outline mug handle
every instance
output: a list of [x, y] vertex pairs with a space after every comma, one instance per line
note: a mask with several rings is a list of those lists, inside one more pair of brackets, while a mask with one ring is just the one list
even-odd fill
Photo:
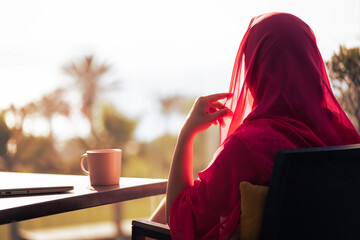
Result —
[[80, 167], [82, 171], [85, 175], [89, 175], [89, 171], [87, 171], [84, 167], [83, 163], [85, 158], [87, 158], [87, 154], [86, 153], [82, 155], [80, 159]]

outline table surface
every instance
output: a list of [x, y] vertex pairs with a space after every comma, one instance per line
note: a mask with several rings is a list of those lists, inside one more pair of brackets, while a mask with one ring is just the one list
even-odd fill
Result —
[[21, 184], [22, 187], [27, 183], [42, 186], [70, 185], [74, 186], [74, 190], [64, 193], [35, 195], [27, 196], [14, 196], [10, 197], [6, 196], [0, 197], [0, 224], [5, 224], [40, 217], [98, 206], [124, 201], [163, 194], [166, 192], [167, 179], [133, 178], [120, 177], [120, 185], [112, 186], [105, 186], [91, 187], [88, 176], [72, 175], [50, 174], [19, 173], [7, 172], [0, 172], [0, 188], [6, 188]]

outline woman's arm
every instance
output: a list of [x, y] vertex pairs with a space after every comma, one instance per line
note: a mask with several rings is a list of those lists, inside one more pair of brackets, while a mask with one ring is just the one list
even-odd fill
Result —
[[229, 93], [218, 93], [220, 94], [215, 94], [198, 98], [188, 116], [184, 125], [179, 134], [170, 169], [166, 198], [166, 219], [169, 223], [169, 219], [171, 204], [180, 193], [193, 185], [193, 167], [192, 163], [193, 155], [193, 141], [195, 136], [208, 128], [213, 124], [215, 124], [219, 121], [221, 121], [224, 116], [231, 114], [231, 111], [223, 106], [218, 100], [228, 97]]

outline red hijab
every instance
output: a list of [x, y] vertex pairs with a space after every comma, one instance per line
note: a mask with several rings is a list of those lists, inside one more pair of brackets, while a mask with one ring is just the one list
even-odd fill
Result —
[[[299, 18], [290, 14], [282, 13], [272, 13], [259, 16], [252, 19], [239, 48], [236, 58], [229, 91], [234, 96], [226, 101], [225, 105], [232, 110], [234, 114], [232, 118], [226, 118], [220, 130], [220, 142], [223, 143], [226, 137], [233, 133], [241, 123], [255, 119], [266, 118], [295, 122], [292, 130], [301, 132], [313, 141], [325, 146], [353, 143], [358, 143], [360, 138], [350, 121], [338, 103], [333, 94], [321, 55], [317, 47], [315, 35], [309, 26]], [[297, 125], [302, 126], [299, 131]]]
[[195, 180], [193, 186], [183, 191], [172, 203], [169, 224], [173, 239], [229, 239], [236, 230], [241, 212], [241, 198], [239, 188], [240, 182], [247, 181], [259, 185], [269, 185], [276, 150], [282, 149], [351, 144], [360, 142], [360, 137], [336, 100], [332, 92], [322, 58], [317, 47], [315, 37], [309, 26], [293, 15], [282, 13], [263, 14], [253, 19], [241, 43], [236, 59], [230, 87], [231, 98], [224, 104], [234, 112], [233, 117], [224, 119], [226, 123], [221, 126], [221, 145], [209, 166], [198, 174], [199, 178]]

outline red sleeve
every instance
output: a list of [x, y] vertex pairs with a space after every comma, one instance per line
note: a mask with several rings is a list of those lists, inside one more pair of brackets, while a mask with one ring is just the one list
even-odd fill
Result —
[[[227, 228], [229, 232], [233, 232], [237, 225], [240, 212], [240, 197], [239, 186], [240, 182], [246, 180], [258, 184], [264, 184], [270, 177], [271, 169], [266, 168], [260, 159], [255, 158], [252, 152], [237, 135], [233, 135], [227, 141], [215, 154], [213, 159], [208, 168], [198, 174], [199, 178], [195, 180], [193, 186], [183, 191], [174, 201], [171, 207], [169, 225], [173, 239], [199, 239], [204, 236], [215, 238], [222, 231]], [[225, 219], [226, 225], [220, 223], [222, 219]]]

